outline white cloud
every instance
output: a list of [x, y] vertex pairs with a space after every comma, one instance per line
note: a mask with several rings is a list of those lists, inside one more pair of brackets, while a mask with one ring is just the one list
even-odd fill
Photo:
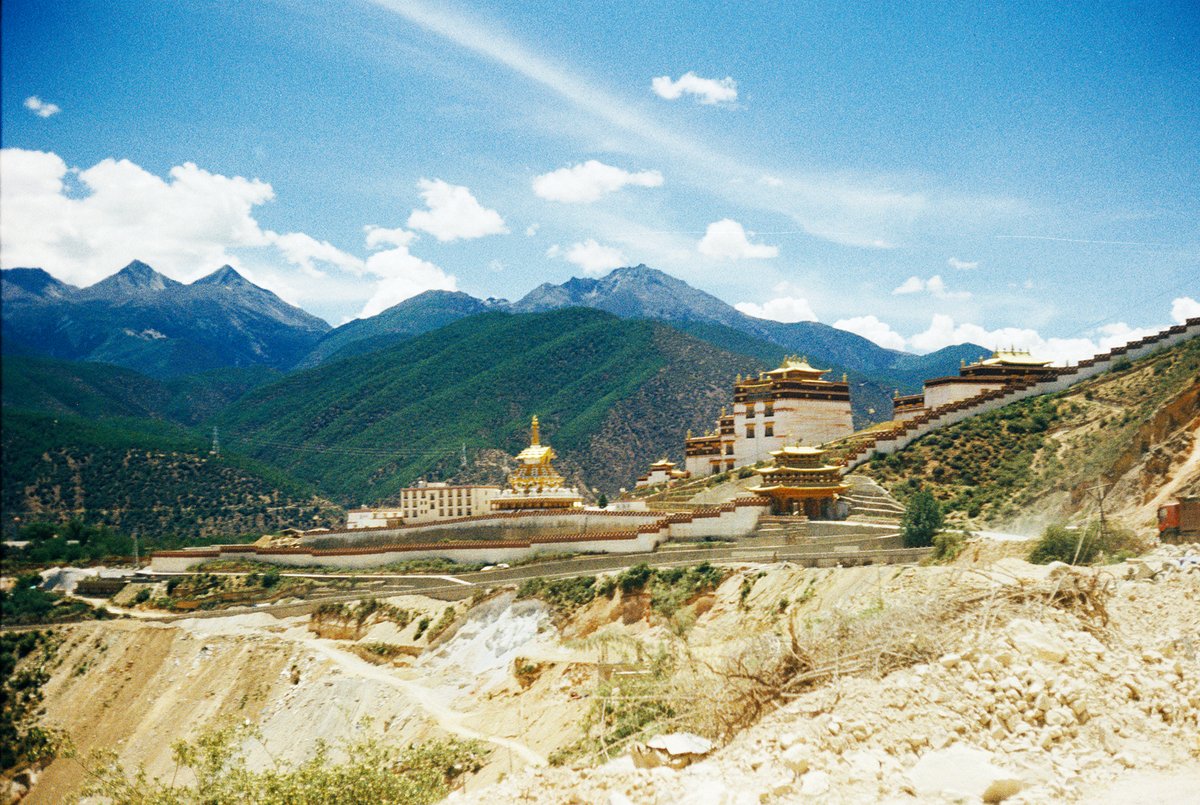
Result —
[[531, 224], [526, 228], [525, 233], [527, 237], [532, 237], [536, 235], [540, 227], [540, 224], [535, 222], [536, 223]]
[[591, 203], [626, 186], [659, 187], [663, 184], [662, 174], [655, 170], [645, 170], [634, 173], [594, 160], [589, 160], [583, 163], [560, 169], [535, 177], [532, 184], [535, 194], [544, 199], [566, 203]]
[[1070, 362], [1076, 362], [1160, 331], [1162, 327], [1136, 328], [1122, 322], [1108, 324], [1095, 329], [1089, 337], [1059, 338], [1044, 338], [1034, 329], [1009, 327], [992, 330], [970, 323], [956, 323], [950, 315], [934, 314], [928, 329], [911, 337], [908, 341], [910, 348], [919, 353], [927, 353], [955, 344], [971, 342], [989, 349], [1008, 348], [1027, 349], [1036, 357], [1061, 365]]
[[609, 270], [627, 265], [628, 261], [618, 248], [603, 245], [592, 239], [572, 244], [565, 252], [556, 243], [547, 250], [546, 255], [552, 258], [561, 257], [578, 266], [587, 274], [597, 276]]
[[801, 321], [817, 321], [817, 317], [806, 298], [802, 297], [803, 289], [787, 281], [776, 284], [773, 288], [775, 297], [761, 304], [750, 302], [741, 302], [734, 305], [737, 310], [752, 317], [790, 323]]
[[911, 276], [899, 286], [892, 291], [893, 295], [902, 295], [925, 292], [939, 299], [963, 299], [970, 298], [970, 292], [962, 291], [949, 291], [940, 275], [934, 275], [926, 281], [917, 276]]
[[40, 118], [47, 118], [61, 111], [61, 107], [56, 104], [43, 101], [37, 96], [30, 96], [24, 100], [24, 106]]
[[706, 256], [718, 259], [767, 259], [776, 257], [778, 253], [777, 247], [761, 244], [751, 244], [742, 225], [730, 218], [708, 224], [705, 234], [698, 244], [698, 251]]
[[401, 247], [408, 247], [416, 238], [416, 234], [403, 228], [386, 228], [373, 225], [368, 225], [364, 227], [366, 245], [370, 249], [376, 249], [386, 245]]
[[949, 267], [961, 270], [969, 270], [977, 268], [981, 264], [977, 261], [965, 261], [955, 257], [951, 257], [946, 261]]
[[906, 344], [905, 338], [895, 331], [890, 326], [873, 315], [867, 315], [835, 321], [833, 327], [854, 333], [868, 339], [885, 348], [900, 350], [904, 349]]
[[1190, 318], [1200, 317], [1200, 302], [1190, 297], [1181, 297], [1173, 300], [1171, 311], [1171, 316], [1174, 321], [1179, 324], [1183, 324]]
[[267, 232], [268, 239], [280, 250], [288, 261], [298, 266], [310, 276], [325, 276], [314, 264], [318, 262], [334, 266], [358, 274], [363, 271], [363, 260], [341, 250], [326, 241], [321, 241], [304, 233], [289, 233], [281, 235], [271, 232]]
[[369, 226], [367, 233], [367, 245], [391, 244], [393, 248], [376, 252], [368, 257], [365, 263], [365, 270], [380, 278], [373, 294], [366, 302], [358, 317], [365, 318], [375, 315], [406, 299], [428, 290], [458, 291], [457, 278], [444, 272], [441, 268], [410, 253], [408, 246], [416, 239], [416, 234], [399, 229], [385, 229]]
[[736, 100], [738, 95], [736, 82], [730, 77], [719, 79], [702, 78], [690, 71], [674, 81], [668, 76], [661, 76], [652, 79], [651, 85], [653, 90], [658, 96], [668, 100], [677, 100], [685, 93], [694, 95], [701, 104], [712, 105], [723, 103], [730, 103]]
[[[106, 159], [85, 170], [72, 169], [55, 153], [8, 148], [0, 150], [0, 205], [5, 213], [0, 217], [0, 261], [5, 266], [41, 266], [71, 284], [90, 285], [134, 259], [141, 259], [173, 278], [190, 281], [224, 264], [239, 264], [231, 249], [269, 246], [282, 237], [261, 229], [252, 212], [275, 196], [270, 185], [259, 180], [213, 174], [189, 163], [171, 168], [166, 180], [126, 160]], [[297, 244], [285, 239], [282, 244], [296, 255]]]
[[461, 239], [472, 239], [495, 234], [503, 234], [509, 231], [499, 213], [494, 210], [482, 207], [466, 186], [452, 185], [439, 179], [421, 179], [417, 185], [428, 210], [413, 210], [407, 222], [408, 227], [426, 232], [443, 242]]
[[775, 176], [765, 174], [758, 179], [759, 184], [771, 187], [782, 187], [785, 183], [783, 180]]
[[787, 323], [792, 323], [800, 321], [816, 321], [817, 317], [806, 299], [793, 297], [778, 297], [761, 304], [746, 302], [737, 303], [734, 307], [739, 311], [749, 316]]

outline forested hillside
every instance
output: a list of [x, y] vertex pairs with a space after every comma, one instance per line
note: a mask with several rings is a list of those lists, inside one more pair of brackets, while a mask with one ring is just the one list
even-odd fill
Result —
[[91, 420], [64, 414], [57, 416], [5, 408], [3, 415], [3, 479], [1, 495], [4, 535], [11, 536], [21, 524], [37, 521], [61, 522], [74, 517], [90, 524], [107, 524], [125, 533], [172, 534], [187, 536], [258, 534], [288, 526], [312, 527], [343, 522], [343, 511], [315, 495], [312, 489], [257, 461], [229, 455], [209, 455], [209, 442], [178, 425], [143, 418]]
[[[607, 490], [630, 485], [647, 462], [663, 454], [680, 457], [685, 430], [710, 427], [722, 403], [728, 402], [732, 375], [765, 367], [756, 359], [719, 350], [652, 322], [623, 320], [595, 310], [569, 309], [540, 314], [518, 315], [486, 312], [388, 349], [329, 363], [250, 392], [217, 419], [231, 447], [270, 462], [306, 479], [342, 503], [380, 501], [420, 476], [451, 477], [460, 471], [464, 445], [469, 464], [477, 449], [498, 448], [513, 454], [527, 444], [529, 416], [540, 415], [543, 435], [562, 456], [564, 467], [578, 469], [591, 485]], [[602, 432], [611, 436], [602, 450], [594, 440]]]

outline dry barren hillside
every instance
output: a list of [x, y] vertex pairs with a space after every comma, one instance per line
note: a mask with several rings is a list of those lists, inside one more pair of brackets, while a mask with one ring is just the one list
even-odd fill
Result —
[[[1200, 557], [1171, 547], [1149, 560], [1089, 570], [1037, 567], [1009, 557], [1006, 544], [975, 542], [952, 566], [805, 569], [784, 564], [704, 569], [677, 574], [630, 571], [605, 582], [568, 580], [506, 592], [456, 605], [410, 596], [365, 611], [350, 605], [278, 620], [265, 612], [158, 624], [124, 621], [68, 626], [46, 689], [44, 723], [65, 729], [82, 752], [113, 748], [128, 769], [143, 764], [151, 775], [176, 775], [169, 746], [229, 719], [258, 728], [240, 748], [253, 768], [300, 761], [324, 739], [335, 746], [365, 734], [402, 744], [446, 735], [482, 741], [488, 761], [454, 796], [470, 802], [790, 802], [802, 797], [851, 802], [918, 796], [927, 802], [964, 787], [1002, 785], [1023, 801], [1091, 801], [1095, 791], [1153, 784], [1169, 792], [1200, 779], [1200, 661], [1194, 650], [1200, 627]], [[635, 768], [661, 756], [640, 747], [657, 735], [687, 731], [711, 743], [686, 770]], [[86, 781], [78, 760], [58, 759], [43, 773], [26, 802], [58, 802]]]

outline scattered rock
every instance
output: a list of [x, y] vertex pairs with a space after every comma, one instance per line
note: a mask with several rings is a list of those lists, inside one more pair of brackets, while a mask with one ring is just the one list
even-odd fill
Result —
[[961, 796], [986, 802], [999, 802], [1017, 793], [1024, 787], [1019, 777], [996, 766], [992, 761], [994, 756], [991, 752], [962, 744], [957, 744], [951, 747], [926, 753], [908, 773], [917, 795], [929, 797], [942, 795]]

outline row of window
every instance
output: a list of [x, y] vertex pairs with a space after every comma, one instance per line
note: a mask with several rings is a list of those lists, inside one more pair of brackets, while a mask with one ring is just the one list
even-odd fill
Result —
[[[756, 405], [752, 403], [748, 403], [746, 406], [746, 418], [751, 419], [756, 417]], [[764, 403], [763, 416], [765, 417], [772, 417], [774, 412], [772, 403]]]
[[[763, 437], [773, 437], [774, 433], [773, 427], [773, 423], [764, 423], [763, 432]], [[753, 424], [747, 424], [745, 436], [749, 439], [756, 438], [756, 426]]]

